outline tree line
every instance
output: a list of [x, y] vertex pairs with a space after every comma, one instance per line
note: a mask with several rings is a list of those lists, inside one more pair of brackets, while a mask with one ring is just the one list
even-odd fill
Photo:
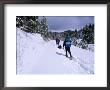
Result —
[[43, 16], [41, 20], [40, 21], [38, 16], [17, 16], [16, 19], [16, 27], [21, 28], [22, 28], [23, 31], [30, 33], [38, 33], [42, 35], [40, 36], [42, 36], [44, 40], [50, 40], [48, 39], [52, 40], [56, 40], [54, 39], [59, 38], [60, 40], [64, 40], [64, 39], [68, 33], [70, 35], [73, 41], [80, 39], [83, 41], [81, 42], [86, 42], [88, 44], [94, 44], [94, 24], [88, 24], [84, 26], [84, 27], [79, 30], [75, 29], [74, 31], [70, 30], [66, 30], [63, 32], [53, 32], [48, 30], [48, 26], [49, 28], [48, 23], [46, 17]]
[[42, 20], [40, 22], [38, 16], [16, 16], [16, 27], [20, 28], [24, 31], [30, 33], [37, 33], [41, 34], [41, 35], [45, 40], [46, 35], [48, 31], [48, 26], [46, 18], [43, 16]]
[[49, 33], [51, 37], [51, 39], [56, 39], [58, 36], [61, 40], [65, 40], [63, 39], [67, 36], [66, 35], [70, 34], [69, 35], [73, 40], [82, 39], [82, 41], [87, 43], [88, 44], [94, 44], [94, 24], [89, 24], [87, 25], [86, 25], [82, 28], [79, 30], [75, 29], [74, 31], [70, 30], [66, 30], [63, 32], [49, 32]]

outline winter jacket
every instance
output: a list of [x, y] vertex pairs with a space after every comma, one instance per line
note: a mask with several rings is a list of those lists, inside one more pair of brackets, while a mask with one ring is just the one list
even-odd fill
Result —
[[61, 41], [57, 38], [56, 37], [56, 42], [60, 42]]
[[63, 44], [63, 48], [65, 45], [65, 49], [67, 47], [71, 47], [71, 42], [72, 42], [70, 38], [68, 37], [64, 40]]

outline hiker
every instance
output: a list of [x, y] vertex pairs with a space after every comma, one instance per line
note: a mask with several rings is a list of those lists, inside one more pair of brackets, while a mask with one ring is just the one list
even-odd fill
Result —
[[56, 45], [58, 45], [59, 47], [60, 39], [56, 38]]
[[65, 46], [66, 56], [67, 57], [68, 57], [67, 52], [71, 55], [69, 56], [72, 57], [70, 49], [71, 45], [71, 41], [72, 43], [70, 36], [69, 38], [69, 34], [68, 37], [67, 35], [63, 43], [63, 50]]

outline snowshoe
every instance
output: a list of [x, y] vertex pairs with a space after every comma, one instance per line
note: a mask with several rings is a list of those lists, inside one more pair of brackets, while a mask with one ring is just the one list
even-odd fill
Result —
[[72, 60], [74, 58], [72, 57], [65, 56], [68, 58], [70, 59], [68, 60]]
[[67, 58], [71, 59], [69, 60], [72, 60], [74, 58], [71, 56]]
[[67, 53], [65, 56], [68, 57]]

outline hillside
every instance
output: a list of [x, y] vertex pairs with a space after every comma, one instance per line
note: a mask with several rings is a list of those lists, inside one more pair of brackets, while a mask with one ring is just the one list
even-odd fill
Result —
[[[31, 33], [27, 33], [21, 30], [19, 29], [21, 28], [17, 28], [17, 62], [16, 66], [17, 68], [17, 74], [94, 74], [94, 52], [80, 48], [77, 47], [72, 45], [71, 47], [71, 51], [73, 56], [73, 58], [71, 61], [70, 59], [65, 57], [65, 53], [64, 49], [58, 49], [56, 45], [55, 40], [51, 40], [47, 42], [43, 40], [43, 39], [40, 34], [36, 33], [37, 34]], [[62, 45], [63, 41], [62, 40], [60, 44]]]

